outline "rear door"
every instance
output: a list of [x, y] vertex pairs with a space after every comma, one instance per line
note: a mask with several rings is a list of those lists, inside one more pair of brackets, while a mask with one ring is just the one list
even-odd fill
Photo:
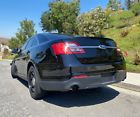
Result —
[[27, 65], [30, 58], [31, 60], [31, 56], [33, 52], [32, 52], [34, 48], [34, 47], [38, 45], [38, 41], [37, 41], [36, 37], [31, 37], [33, 38], [30, 38], [28, 43], [24, 51], [22, 51], [22, 57], [21, 62], [22, 72], [22, 76], [23, 74], [26, 78], [27, 72]]
[[22, 66], [23, 68], [22, 63], [23, 51], [24, 51], [28, 43], [28, 39], [21, 48], [19, 54], [18, 52], [18, 56], [15, 60], [15, 63], [17, 68], [18, 74], [19, 75], [21, 76], [22, 74]]

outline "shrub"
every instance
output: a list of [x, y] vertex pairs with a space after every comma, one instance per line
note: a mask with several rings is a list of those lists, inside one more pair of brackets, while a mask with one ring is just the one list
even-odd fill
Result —
[[8, 49], [4, 49], [4, 51], [2, 55], [2, 59], [5, 59], [6, 57], [7, 55], [8, 57], [9, 53]]
[[104, 11], [99, 7], [100, 8], [95, 8], [97, 9], [93, 10], [90, 12], [82, 14], [78, 17], [77, 22], [78, 30], [80, 35], [89, 36], [98, 36], [98, 37], [102, 36], [101, 31], [105, 28], [106, 28], [108, 23], [107, 18], [107, 17]]
[[140, 65], [140, 56], [138, 52], [135, 54], [134, 63], [136, 65]]
[[136, 15], [134, 16], [140, 15], [140, 3], [136, 3], [132, 5], [131, 8], [132, 12]]
[[123, 51], [123, 56], [127, 58], [128, 56], [128, 52], [127, 51]]
[[128, 34], [129, 33], [128, 30], [123, 30], [120, 35], [122, 37], [126, 37]]

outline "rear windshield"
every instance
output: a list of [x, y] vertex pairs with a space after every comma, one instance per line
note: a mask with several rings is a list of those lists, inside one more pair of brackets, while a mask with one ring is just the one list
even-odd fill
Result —
[[44, 43], [50, 40], [54, 40], [67, 39], [72, 37], [69, 36], [57, 34], [53, 34], [45, 33], [43, 34], [39, 34], [37, 35], [39, 43], [42, 44], [40, 43]]
[[45, 36], [50, 39], [53, 40], [66, 39], [70, 38], [72, 37], [60, 34], [46, 34]]
[[116, 43], [112, 40], [106, 40], [106, 45], [111, 46], [116, 46]]
[[[90, 37], [75, 37], [75, 40], [76, 38], [78, 42], [78, 40], [84, 44], [85, 45], [89, 45], [94, 46], [103, 45], [116, 47], [116, 44], [114, 40], [106, 38]], [[80, 40], [81, 40], [82, 41], [80, 41]]]
[[39, 44], [45, 43], [46, 42], [50, 40], [45, 36], [40, 34], [41, 35], [36, 36], [38, 37]]

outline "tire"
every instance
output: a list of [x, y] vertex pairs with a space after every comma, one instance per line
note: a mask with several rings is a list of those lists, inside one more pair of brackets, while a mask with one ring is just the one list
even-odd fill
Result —
[[13, 79], [18, 78], [17, 73], [17, 69], [14, 63], [12, 63], [11, 68], [11, 75]]
[[29, 69], [28, 74], [28, 85], [30, 94], [32, 98], [36, 100], [41, 99], [45, 96], [45, 91], [41, 89], [41, 88], [38, 81], [39, 76], [37, 71], [32, 65]]

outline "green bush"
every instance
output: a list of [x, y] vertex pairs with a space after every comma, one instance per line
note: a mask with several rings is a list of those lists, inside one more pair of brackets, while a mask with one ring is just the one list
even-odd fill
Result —
[[132, 12], [136, 15], [134, 16], [140, 15], [140, 3], [136, 3], [132, 5], [131, 8]]
[[4, 52], [0, 55], [2, 55], [2, 59], [12, 59], [16, 56], [14, 55], [13, 55], [6, 49], [4, 49]]
[[91, 12], [81, 14], [78, 18], [77, 21], [78, 30], [80, 35], [87, 36], [95, 36], [99, 37], [102, 36], [102, 30], [105, 28], [107, 28], [108, 22], [107, 17], [104, 11], [99, 7], [94, 10], [90, 11]]

